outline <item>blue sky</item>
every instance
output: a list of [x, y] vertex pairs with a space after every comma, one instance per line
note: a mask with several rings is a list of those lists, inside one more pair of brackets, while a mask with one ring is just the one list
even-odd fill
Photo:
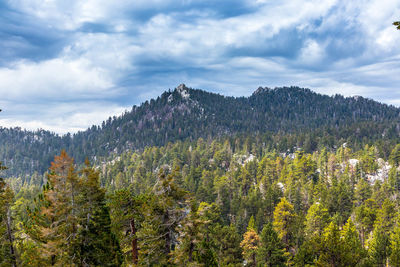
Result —
[[44, 128], [58, 133], [75, 132], [100, 123], [109, 116], [121, 114], [125, 110], [130, 110], [132, 105], [140, 103], [182, 83], [190, 87], [236, 96], [249, 96], [258, 86], [268, 87], [298, 85], [325, 94], [361, 95], [400, 107], [400, 34], [391, 23], [400, 19], [400, 0], [374, 0], [352, 1], [318, 0], [314, 1], [296, 0], [214, 0], [136, 0], [132, 1], [110, 0], [2, 0], [0, 4], [0, 105], [4, 112], [0, 113], [0, 126], [20, 126], [27, 129]]

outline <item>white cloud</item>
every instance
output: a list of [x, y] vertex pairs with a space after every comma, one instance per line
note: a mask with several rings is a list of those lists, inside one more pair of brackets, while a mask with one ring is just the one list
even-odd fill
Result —
[[13, 68], [4, 68], [0, 69], [0, 91], [2, 98], [8, 100], [12, 99], [19, 100], [32, 100], [32, 98], [68, 99], [73, 99], [80, 95], [87, 95], [98, 92], [106, 92], [108, 88], [112, 87], [112, 81], [107, 73], [107, 70], [91, 68], [90, 63], [84, 59], [80, 59], [71, 61], [60, 58], [50, 60], [38, 63], [21, 61], [14, 64]]
[[[52, 58], [41, 61], [17, 60], [0, 69], [0, 92], [3, 97], [0, 104], [3, 109], [12, 111], [14, 118], [3, 113], [0, 125], [21, 125], [32, 129], [40, 127], [61, 132], [85, 128], [104, 119], [113, 112], [120, 112], [127, 98], [139, 102], [158, 95], [168, 87], [172, 88], [182, 82], [194, 87], [214, 90], [229, 95], [248, 95], [259, 86], [275, 86], [296, 85], [310, 88], [322, 93], [352, 95], [357, 94], [397, 103], [384, 95], [392, 95], [394, 100], [400, 98], [395, 87], [400, 82], [397, 74], [400, 70], [398, 62], [400, 55], [400, 35], [391, 24], [394, 20], [399, 20], [400, 2], [395, 0], [340, 1], [336, 0], [285, 0], [281, 1], [259, 0], [243, 0], [248, 5], [254, 8], [254, 12], [231, 16], [219, 16], [222, 12], [211, 7], [197, 9], [193, 4], [201, 4], [200, 0], [187, 1], [157, 0], [116, 1], [100, 0], [75, 1], [57, 0], [8, 0], [14, 9], [40, 21], [39, 25], [46, 25], [42, 30], [53, 28], [67, 35], [59, 54]], [[298, 43], [285, 44], [288, 51], [276, 54], [264, 49], [269, 45], [279, 47], [285, 40], [275, 40], [285, 31], [298, 35]], [[105, 26], [104, 33], [88, 33], [81, 28], [86, 22]], [[9, 47], [26, 45], [24, 38], [13, 38], [2, 41]], [[42, 100], [60, 103], [67, 101], [71, 104], [62, 107], [58, 104], [48, 108], [39, 105]], [[150, 16], [144, 22], [135, 16]], [[294, 53], [289, 56], [284, 53], [289, 51], [293, 45]], [[26, 115], [26, 111], [36, 114], [36, 118]], [[26, 107], [30, 103], [40, 103], [35, 106]], [[107, 106], [103, 111], [97, 105]]]
[[301, 53], [299, 57], [299, 60], [300, 64], [304, 64], [311, 65], [315, 63], [319, 63], [319, 61], [323, 59], [324, 55], [325, 48], [318, 43], [317, 41], [310, 39], [306, 41], [305, 42], [303, 49], [302, 47]]
[[130, 44], [129, 40], [120, 35], [91, 34], [87, 35], [77, 34], [75, 41], [66, 47], [57, 58], [36, 62], [25, 60], [21, 60], [10, 64], [6, 67], [0, 68], [0, 93], [2, 97], [0, 104], [4, 111], [1, 115], [0, 126], [20, 126], [30, 129], [44, 128], [60, 133], [85, 129], [91, 125], [100, 123], [109, 116], [119, 113], [127, 107], [119, 105], [117, 100], [126, 94], [125, 89], [118, 86], [118, 81], [126, 71], [133, 71], [131, 60], [136, 48]]
[[121, 15], [128, 11], [137, 11], [155, 8], [161, 8], [167, 6], [173, 2], [170, 0], [137, 0], [133, 1], [117, 0], [110, 1], [108, 0], [90, 0], [80, 1], [58, 0], [8, 0], [9, 5], [18, 10], [35, 17], [47, 23], [51, 27], [66, 30], [73, 30], [78, 29], [83, 23], [106, 22], [116, 23], [120, 22]]
[[[1, 103], [4, 108], [0, 120], [0, 125], [4, 127], [21, 127], [28, 130], [46, 129], [59, 134], [65, 134], [69, 132], [75, 132], [85, 130], [92, 125], [99, 125], [109, 117], [121, 115], [126, 110], [131, 109], [128, 107], [122, 107], [112, 103], [101, 101], [95, 102], [91, 101], [73, 102], [69, 103], [55, 102], [37, 103], [31, 104], [9, 103], [2, 101]], [[23, 115], [20, 110], [23, 110]], [[40, 109], [39, 113], [37, 109]]]

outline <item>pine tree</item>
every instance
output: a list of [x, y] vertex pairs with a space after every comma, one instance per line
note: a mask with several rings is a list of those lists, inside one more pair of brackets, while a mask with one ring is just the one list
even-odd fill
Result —
[[243, 266], [242, 262], [243, 262], [241, 246], [240, 245], [240, 236], [237, 232], [236, 228], [232, 225], [230, 226], [217, 226], [215, 230], [216, 233], [214, 239], [215, 237], [214, 243], [215, 242], [217, 248], [217, 252], [218, 266]]
[[394, 167], [398, 167], [400, 163], [400, 144], [397, 144], [393, 150], [392, 150], [390, 155], [389, 157], [389, 161]]
[[204, 234], [201, 229], [207, 222], [202, 218], [198, 212], [198, 208], [196, 204], [192, 201], [189, 214], [183, 219], [178, 229], [178, 243], [172, 253], [173, 258], [175, 263], [179, 265], [190, 266], [201, 266], [202, 264], [198, 262], [199, 258], [198, 256], [203, 252], [200, 245], [202, 240], [205, 238]]
[[39, 230], [42, 240], [41, 255], [44, 256], [51, 265], [72, 265], [77, 255], [76, 247], [78, 243], [78, 209], [77, 205], [78, 185], [78, 176], [74, 168], [73, 159], [69, 157], [63, 149], [60, 156], [56, 156], [50, 167], [51, 172], [48, 176], [48, 189], [43, 192], [45, 204], [41, 207], [40, 214], [43, 218], [45, 223], [39, 226]]
[[177, 243], [177, 227], [185, 216], [184, 208], [187, 197], [187, 192], [181, 188], [175, 181], [175, 177], [180, 174], [178, 169], [167, 175], [162, 168], [159, 173], [157, 182], [153, 189], [153, 198], [148, 201], [147, 207], [144, 211], [144, 220], [137, 234], [139, 242], [139, 264], [151, 265], [156, 263], [162, 265], [170, 262], [170, 254]]
[[306, 217], [305, 227], [304, 232], [305, 230], [305, 237], [309, 239], [310, 239], [316, 236], [322, 236], [322, 234], [329, 221], [329, 214], [327, 208], [325, 208], [322, 204], [318, 203], [314, 203], [308, 210]]
[[391, 234], [390, 239], [390, 248], [391, 252], [389, 261], [391, 266], [400, 266], [400, 226], [397, 225]]
[[134, 264], [138, 264], [138, 245], [137, 230], [145, 215], [150, 209], [146, 203], [146, 202], [151, 203], [152, 199], [148, 194], [135, 195], [132, 191], [133, 191], [132, 187], [128, 187], [128, 188], [115, 191], [110, 197], [110, 200], [109, 204], [111, 209], [112, 227], [118, 238], [121, 243], [122, 251], [125, 255], [126, 260]]
[[276, 207], [274, 211], [274, 218], [273, 225], [274, 229], [278, 234], [279, 238], [283, 241], [288, 252], [291, 245], [293, 236], [293, 232], [295, 220], [295, 216], [294, 209], [293, 205], [288, 202], [286, 198], [282, 198], [280, 202]]
[[359, 238], [358, 233], [351, 219], [348, 219], [347, 223], [345, 224], [341, 233], [341, 237], [343, 248], [343, 264], [346, 266], [358, 266], [363, 260], [366, 256], [366, 252], [363, 247]]
[[79, 240], [78, 244], [79, 254], [75, 262], [80, 265], [101, 266], [119, 266], [121, 263], [121, 256], [118, 241], [111, 231], [111, 222], [109, 209], [106, 205], [105, 190], [100, 188], [99, 179], [99, 173], [92, 168], [87, 159], [85, 163], [85, 168], [81, 171], [82, 175], [81, 181], [81, 191], [78, 199], [80, 224], [78, 235], [79, 235]]
[[369, 243], [369, 253], [372, 259], [373, 263], [377, 266], [384, 266], [386, 263], [390, 254], [390, 236], [391, 230], [394, 224], [394, 220], [396, 215], [395, 208], [394, 204], [390, 200], [386, 199], [382, 205], [381, 209], [378, 210], [377, 218], [374, 225], [373, 236]]
[[[15, 245], [14, 230], [14, 225], [11, 208], [14, 200], [14, 194], [10, 187], [5, 184], [4, 180], [0, 176], [0, 266], [17, 266], [17, 258]], [[0, 171], [7, 169], [0, 161]]]
[[285, 266], [285, 262], [287, 261], [287, 257], [285, 255], [284, 245], [283, 245], [276, 232], [275, 232], [271, 223], [264, 224], [264, 226], [260, 236], [260, 243], [259, 247], [257, 251], [257, 261], [259, 265], [272, 267], [273, 266]]
[[366, 237], [373, 229], [374, 223], [376, 219], [376, 208], [377, 210], [376, 204], [374, 199], [368, 199], [360, 206], [355, 208], [355, 219], [357, 223], [356, 225], [360, 232], [361, 240], [363, 247], [365, 244]]
[[249, 228], [248, 226], [248, 229], [245, 234], [244, 233], [243, 239], [240, 245], [243, 251], [243, 256], [246, 261], [246, 266], [257, 266], [256, 256], [259, 244], [259, 240], [260, 240], [259, 236], [256, 231], [252, 228], [251, 227]]
[[309, 209], [307, 213], [306, 218], [304, 230], [304, 242], [301, 246], [299, 250], [296, 254], [294, 260], [297, 265], [315, 264], [314, 262], [320, 255], [322, 251], [322, 247], [323, 233], [329, 222], [329, 214], [327, 209], [322, 204], [318, 203], [314, 203]]
[[324, 230], [322, 241], [322, 252], [316, 263], [317, 266], [333, 266], [337, 267], [341, 266], [345, 267], [347, 265], [343, 265], [343, 251], [339, 227], [332, 221]]
[[99, 174], [87, 163], [80, 178], [74, 167], [73, 160], [63, 150], [60, 156], [56, 156], [50, 170], [51, 172], [48, 176], [48, 182], [36, 201], [36, 207], [29, 213], [29, 222], [25, 225], [27, 233], [37, 246], [39, 254], [36, 258], [42, 258], [43, 265], [70, 266], [77, 265], [84, 266], [88, 265], [97, 266], [119, 266], [121, 261], [118, 242], [111, 232], [111, 223], [109, 211], [105, 201], [105, 191], [99, 187]]

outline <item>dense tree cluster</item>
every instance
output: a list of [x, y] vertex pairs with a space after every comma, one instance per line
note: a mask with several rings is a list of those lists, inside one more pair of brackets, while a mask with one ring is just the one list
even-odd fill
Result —
[[[323, 96], [301, 88], [258, 89], [252, 96], [239, 98], [227, 97], [188, 88], [182, 85], [173, 91], [166, 92], [156, 100], [149, 101], [119, 117], [110, 118], [100, 126], [72, 135], [58, 136], [46, 131], [29, 132], [18, 129], [0, 128], [0, 170], [5, 178], [0, 178], [0, 266], [379, 266], [400, 266], [400, 166], [399, 109], [359, 97]], [[77, 157], [76, 163], [68, 154]], [[93, 168], [86, 156], [94, 162]]]
[[390, 142], [392, 146], [399, 141], [399, 119], [400, 109], [360, 97], [345, 97], [337, 95], [331, 97], [315, 93], [309, 90], [296, 87], [286, 87], [273, 89], [259, 88], [251, 96], [235, 98], [193, 89], [181, 85], [174, 90], [165, 92], [159, 97], [134, 107], [120, 116], [111, 118], [103, 122], [101, 126], [93, 126], [85, 131], [70, 135], [59, 136], [47, 131], [41, 130], [35, 132], [27, 131], [17, 128], [0, 128], [0, 158], [9, 169], [5, 173], [9, 176], [20, 176], [25, 175], [24, 179], [31, 179], [30, 174], [45, 172], [54, 156], [62, 149], [73, 155], [78, 163], [83, 163], [86, 157], [96, 163], [99, 158], [114, 154], [119, 154], [127, 150], [141, 150], [149, 146], [160, 146], [180, 140], [214, 139], [227, 136], [235, 137], [250, 134], [259, 136], [266, 146], [274, 146], [280, 152], [285, 152], [298, 144], [308, 152], [315, 150], [320, 145], [332, 147], [348, 141], [354, 148], [359, 143], [364, 144], [370, 141]]
[[280, 153], [267, 147], [259, 147], [247, 138], [227, 139], [220, 141], [199, 139], [195, 142], [175, 142], [162, 147], [150, 147], [141, 152], [129, 151], [93, 169], [88, 162], [77, 170], [73, 160], [64, 152], [55, 158], [45, 179], [34, 179], [22, 184], [15, 179], [6, 179], [8, 186], [3, 181], [1, 192], [1, 264], [5, 266], [119, 266], [123, 265], [154, 266], [262, 266], [398, 266], [400, 257], [399, 233], [400, 145], [394, 146], [386, 159], [376, 146], [368, 145], [356, 150], [344, 145], [334, 149], [321, 148], [309, 154], [300, 149], [292, 152]]

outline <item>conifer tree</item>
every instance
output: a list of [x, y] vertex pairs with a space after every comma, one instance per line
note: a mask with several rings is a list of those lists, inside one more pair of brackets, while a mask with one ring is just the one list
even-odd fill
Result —
[[39, 226], [39, 230], [42, 240], [41, 255], [46, 258], [50, 265], [72, 265], [77, 255], [76, 247], [78, 243], [78, 207], [77, 203], [78, 187], [78, 177], [73, 164], [73, 159], [63, 150], [59, 156], [56, 156], [50, 167], [50, 173], [48, 176], [48, 189], [43, 192], [45, 202], [40, 211], [44, 224]]
[[271, 267], [276, 266], [285, 266], [285, 262], [287, 261], [287, 257], [285, 255], [284, 245], [283, 245], [276, 232], [275, 232], [271, 223], [264, 224], [264, 226], [260, 236], [260, 243], [259, 247], [257, 251], [257, 261], [259, 265]]
[[310, 239], [316, 236], [322, 236], [322, 234], [326, 226], [328, 225], [329, 221], [329, 214], [327, 208], [325, 208], [322, 204], [318, 203], [314, 203], [308, 210], [306, 217], [305, 228], [305, 237], [309, 239]]
[[295, 256], [294, 260], [296, 264], [300, 265], [313, 264], [314, 262], [319, 256], [322, 250], [323, 233], [329, 222], [329, 214], [327, 208], [324, 207], [323, 204], [318, 203], [314, 203], [308, 210], [306, 217], [305, 225], [304, 230], [304, 242]]
[[255, 229], [255, 224], [254, 217], [252, 216], [249, 221], [248, 225], [247, 230], [244, 234], [243, 239], [240, 245], [243, 251], [243, 256], [246, 261], [246, 266], [257, 266], [257, 261], [256, 257], [260, 239]]
[[149, 204], [152, 202], [152, 198], [146, 194], [136, 195], [133, 192], [132, 186], [127, 188], [115, 191], [110, 197], [110, 201], [111, 215], [113, 224], [112, 227], [120, 242], [123, 254], [125, 255], [125, 258], [129, 258], [128, 262], [135, 264], [138, 264], [138, 243], [137, 232], [140, 222], [143, 221], [144, 214], [148, 213], [150, 209], [145, 203], [148, 202]]
[[366, 252], [363, 247], [359, 238], [358, 233], [350, 217], [347, 222], [344, 226], [341, 232], [341, 237], [343, 249], [343, 264], [346, 266], [357, 266], [363, 262], [363, 260], [366, 256]]
[[395, 207], [393, 203], [390, 200], [386, 199], [382, 205], [381, 209], [378, 210], [377, 218], [374, 225], [373, 236], [369, 243], [369, 253], [372, 259], [373, 263], [377, 266], [383, 266], [387, 263], [390, 252], [390, 236], [391, 230], [394, 224], [394, 220], [396, 216]]
[[273, 225], [274, 229], [278, 234], [279, 237], [285, 245], [288, 252], [291, 245], [293, 236], [293, 232], [295, 220], [295, 215], [293, 205], [288, 202], [286, 198], [282, 198], [280, 202], [276, 207], [274, 211], [274, 218]]
[[391, 252], [389, 261], [391, 266], [400, 266], [400, 227], [398, 224], [394, 229], [390, 236], [390, 248]]
[[119, 266], [121, 263], [121, 257], [119, 245], [117, 239], [111, 231], [111, 222], [109, 209], [106, 205], [105, 190], [100, 188], [99, 179], [99, 173], [92, 168], [87, 159], [85, 163], [85, 168], [81, 171], [82, 177], [80, 182], [81, 190], [78, 201], [79, 207], [79, 241], [78, 245], [79, 253], [79, 260], [76, 260], [76, 263], [82, 266], [86, 265], [95, 266]]
[[199, 254], [203, 252], [200, 245], [205, 236], [201, 229], [207, 222], [202, 218], [198, 212], [198, 208], [196, 204], [192, 200], [190, 211], [187, 215], [182, 221], [178, 229], [178, 243], [172, 253], [173, 258], [175, 263], [179, 265], [190, 266], [199, 266], [202, 264], [198, 262], [199, 258]]
[[343, 262], [343, 252], [339, 227], [338, 227], [336, 223], [332, 222], [325, 228], [323, 235], [322, 242], [322, 252], [316, 263], [317, 266], [344, 266], [342, 260]]
[[175, 181], [175, 177], [178, 175], [179, 169], [173, 170], [168, 176], [162, 168], [159, 173], [157, 182], [153, 189], [154, 197], [148, 202], [148, 207], [144, 212], [144, 220], [137, 234], [139, 242], [139, 264], [151, 265], [156, 263], [162, 265], [170, 262], [170, 254], [177, 242], [177, 227], [185, 216], [184, 208], [187, 197], [187, 192], [181, 188]]
[[[14, 225], [11, 208], [14, 200], [14, 196], [13, 192], [9, 186], [8, 187], [1, 176], [0, 178], [0, 266], [17, 266], [17, 254], [15, 246], [14, 229]], [[0, 161], [0, 171], [6, 169]]]
[[236, 228], [232, 225], [230, 226], [217, 226], [215, 230], [216, 230], [215, 239], [215, 243], [217, 248], [218, 266], [243, 266], [242, 262], [243, 262], [241, 246], [240, 245], [240, 236], [237, 232]]
[[355, 208], [355, 217], [356, 225], [360, 232], [361, 240], [363, 247], [365, 244], [365, 242], [369, 233], [373, 230], [374, 223], [376, 219], [376, 209], [377, 209], [375, 200], [373, 199], [368, 199], [360, 206]]

